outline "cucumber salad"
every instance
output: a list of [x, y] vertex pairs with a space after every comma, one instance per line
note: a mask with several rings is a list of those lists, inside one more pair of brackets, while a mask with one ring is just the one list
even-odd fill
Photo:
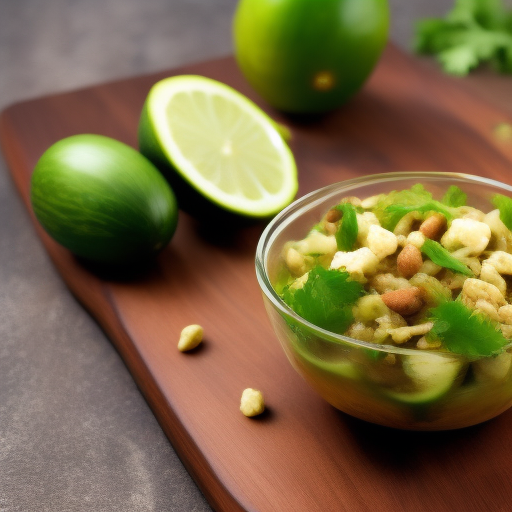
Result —
[[[466, 410], [485, 387], [487, 394], [488, 418], [498, 414], [512, 403], [511, 349], [512, 337], [512, 199], [498, 193], [492, 197], [492, 209], [483, 211], [467, 203], [466, 193], [457, 186], [450, 186], [438, 200], [419, 183], [410, 188], [364, 198], [344, 197], [331, 207], [303, 239], [286, 242], [281, 253], [281, 268], [274, 286], [281, 298], [296, 314], [320, 328], [358, 341], [340, 357], [339, 351], [331, 357], [326, 347], [319, 349], [312, 336], [288, 322], [294, 337], [291, 356], [310, 382], [335, 406], [347, 411], [346, 401], [364, 384], [366, 391], [380, 395], [383, 416], [393, 407], [415, 421], [433, 422], [434, 428], [457, 428], [458, 422], [442, 424], [443, 407], [456, 407], [464, 425], [468, 423]], [[344, 381], [343, 397], [324, 383], [326, 379]], [[383, 423], [409, 429], [409, 419]], [[469, 424], [483, 421], [480, 417], [470, 420]], [[510, 394], [505, 400], [495, 394]]]

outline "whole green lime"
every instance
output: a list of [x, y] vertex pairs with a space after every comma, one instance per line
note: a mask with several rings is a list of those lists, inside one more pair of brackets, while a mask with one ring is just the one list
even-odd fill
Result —
[[236, 58], [242, 72], [253, 87], [270, 105], [285, 112], [296, 113], [314, 113], [328, 111], [341, 105], [360, 89], [376, 65], [387, 41], [389, 24], [389, 9], [387, 0], [240, 0], [234, 17], [234, 41]]
[[46, 150], [37, 163], [31, 179], [31, 201], [36, 217], [51, 237], [77, 255], [90, 260], [106, 263], [125, 263], [144, 258], [157, 252], [168, 243], [175, 231], [178, 217], [177, 203], [174, 194], [166, 181], [156, 168], [136, 150], [116, 140], [99, 135], [83, 134], [62, 139]]

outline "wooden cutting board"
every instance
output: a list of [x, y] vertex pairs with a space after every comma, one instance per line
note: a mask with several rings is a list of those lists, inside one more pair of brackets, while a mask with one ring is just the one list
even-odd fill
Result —
[[[317, 397], [290, 367], [267, 321], [254, 271], [254, 252], [263, 226], [254, 226], [231, 233], [220, 226], [213, 232], [182, 213], [176, 235], [152, 267], [131, 278], [103, 274], [82, 265], [36, 226], [46, 248], [69, 288], [97, 320], [117, 348], [178, 454], [212, 505], [217, 511], [353, 511], [465, 511], [506, 511], [512, 507], [512, 410], [483, 425], [458, 431], [434, 433], [401, 432], [367, 424], [340, 413]], [[60, 138], [79, 133], [100, 133], [136, 146], [136, 128], [143, 101], [152, 84], [166, 76], [184, 73], [200, 74], [225, 82], [251, 97], [279, 121], [287, 123], [293, 133], [292, 147], [300, 170], [300, 195], [324, 185], [363, 174], [403, 170], [461, 171], [512, 182], [512, 140], [496, 137], [495, 126], [512, 118], [469, 93], [439, 73], [390, 47], [364, 90], [345, 107], [327, 116], [304, 119], [283, 117], [261, 102], [243, 79], [231, 57], [156, 74], [124, 80], [17, 104], [2, 112], [0, 130], [3, 151], [14, 180], [29, 210], [29, 180], [33, 167], [45, 149]], [[263, 390], [269, 410], [257, 419], [246, 419], [238, 410], [241, 391], [248, 386]], [[189, 323], [202, 323], [207, 337], [203, 347], [189, 354], [178, 353], [176, 346], [180, 330]]]

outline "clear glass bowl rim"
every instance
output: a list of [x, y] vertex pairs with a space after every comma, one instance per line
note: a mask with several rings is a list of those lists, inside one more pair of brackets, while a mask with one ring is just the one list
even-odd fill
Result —
[[[366, 342], [331, 332], [314, 325], [301, 317], [288, 307], [275, 291], [268, 276], [266, 262], [267, 255], [275, 240], [285, 227], [308, 210], [323, 202], [329, 197], [337, 196], [355, 189], [361, 186], [407, 180], [416, 180], [426, 179], [431, 181], [435, 179], [449, 180], [453, 182], [479, 184], [493, 187], [512, 194], [512, 186], [492, 179], [470, 174], [450, 172], [404, 171], [400, 172], [381, 173], [363, 176], [331, 184], [311, 192], [296, 200], [274, 217], [268, 224], [260, 237], [256, 250], [255, 261], [257, 280], [262, 291], [266, 297], [278, 311], [305, 327], [309, 332], [319, 337], [326, 342], [349, 345], [390, 353], [410, 355], [417, 354], [417, 349], [405, 348], [389, 345]], [[422, 354], [430, 352], [439, 355], [445, 354], [453, 357], [453, 353], [436, 351], [422, 350]]]

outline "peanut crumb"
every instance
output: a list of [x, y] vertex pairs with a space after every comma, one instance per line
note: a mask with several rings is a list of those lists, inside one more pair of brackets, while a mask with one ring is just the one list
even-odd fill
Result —
[[250, 417], [256, 416], [262, 413], [265, 408], [264, 399], [261, 391], [252, 388], [248, 388], [243, 391], [240, 406], [240, 410], [245, 416]]
[[197, 347], [202, 341], [203, 335], [203, 329], [200, 325], [196, 324], [192, 324], [184, 328], [181, 332], [180, 338], [178, 344], [178, 350], [182, 352], [188, 351], [193, 349]]

